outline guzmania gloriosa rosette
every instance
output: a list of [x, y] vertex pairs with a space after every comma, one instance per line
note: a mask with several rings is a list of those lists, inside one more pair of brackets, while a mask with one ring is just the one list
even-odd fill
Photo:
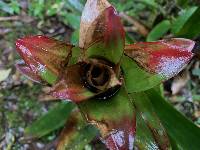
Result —
[[81, 19], [79, 46], [76, 46], [53, 39], [42, 35], [30, 36], [17, 40], [16, 43], [17, 50], [23, 60], [16, 65], [20, 72], [36, 82], [46, 84], [51, 86], [50, 94], [56, 98], [65, 100], [69, 100], [77, 104], [83, 116], [85, 116], [87, 122], [96, 126], [100, 131], [102, 140], [110, 150], [133, 149], [136, 133], [136, 111], [143, 112], [142, 116], [146, 124], [151, 130], [159, 148], [164, 149], [170, 149], [170, 142], [164, 128], [156, 115], [152, 119], [145, 115], [145, 110], [140, 102], [134, 99], [134, 95], [152, 88], [158, 85], [162, 82], [174, 76], [181, 71], [186, 64], [190, 61], [194, 54], [191, 52], [195, 47], [195, 42], [189, 39], [175, 38], [162, 40], [154, 42], [140, 42], [129, 45], [125, 45], [125, 33], [119, 17], [114, 7], [107, 0], [87, 0]]

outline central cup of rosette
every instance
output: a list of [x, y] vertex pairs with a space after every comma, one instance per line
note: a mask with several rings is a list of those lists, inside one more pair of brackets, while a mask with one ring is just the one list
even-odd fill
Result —
[[98, 93], [99, 93], [96, 97], [96, 98], [101, 99], [106, 99], [113, 96], [120, 88], [122, 84], [122, 73], [118, 78], [117, 76], [114, 69], [114, 65], [111, 63], [105, 60], [101, 59], [94, 59], [94, 58], [82, 63], [83, 71], [82, 79], [86, 87], [93, 92]]

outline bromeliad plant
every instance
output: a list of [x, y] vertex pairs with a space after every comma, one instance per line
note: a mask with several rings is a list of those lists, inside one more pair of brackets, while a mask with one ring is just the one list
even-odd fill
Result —
[[[125, 35], [123, 27], [119, 17], [114, 7], [107, 0], [87, 0], [81, 19], [80, 32], [79, 47], [64, 43], [48, 37], [40, 35], [27, 37], [17, 40], [16, 44], [17, 50], [23, 59], [20, 63], [16, 64], [17, 68], [25, 75], [34, 81], [39, 83], [48, 84], [51, 88], [50, 94], [56, 98], [74, 102], [78, 107], [84, 118], [88, 123], [96, 126], [100, 132], [102, 141], [106, 144], [107, 148], [114, 150], [121, 150], [132, 149], [136, 147], [140, 149], [170, 149], [176, 147], [188, 148], [186, 143], [184, 146], [185, 136], [176, 138], [178, 128], [171, 124], [174, 120], [181, 121], [176, 126], [181, 128], [180, 124], [183, 117], [162, 100], [162, 97], [157, 94], [156, 89], [160, 83], [174, 76], [181, 71], [186, 64], [190, 61], [194, 54], [192, 53], [196, 46], [194, 41], [187, 39], [176, 38], [157, 41], [158, 42], [141, 42], [129, 45], [125, 45]], [[196, 127], [186, 119], [185, 123], [188, 129], [199, 132]], [[167, 111], [174, 112], [174, 116], [169, 116]], [[68, 131], [66, 135], [70, 137], [73, 134]], [[79, 120], [80, 116], [75, 114], [76, 120]], [[72, 120], [74, 126], [82, 121], [77, 121], [75, 124]], [[187, 129], [181, 130], [184, 134]], [[57, 147], [62, 150], [62, 145]], [[67, 144], [60, 143], [66, 147]], [[71, 129], [70, 125], [67, 126]]]

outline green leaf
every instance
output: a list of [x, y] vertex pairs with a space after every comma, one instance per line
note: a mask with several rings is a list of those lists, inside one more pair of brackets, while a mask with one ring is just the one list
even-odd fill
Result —
[[125, 84], [129, 93], [136, 92], [144, 91], [154, 87], [155, 86], [159, 84], [160, 84], [163, 79], [157, 74], [151, 74], [142, 69], [141, 67], [137, 65], [137, 63], [130, 58], [126, 56], [125, 55], [122, 59], [122, 67], [124, 74]]
[[50, 71], [50, 70], [47, 69], [45, 70], [44, 71], [40, 73], [41, 78], [45, 81], [46, 81], [50, 84], [53, 84], [57, 81], [58, 77], [59, 76], [57, 76]]
[[156, 142], [156, 146], [157, 144], [159, 148], [164, 149], [168, 149], [170, 146], [170, 142], [167, 134], [165, 129], [162, 125], [159, 118], [158, 117], [153, 108], [152, 104], [149, 99], [145, 93], [140, 92], [138, 93], [133, 93], [129, 95], [132, 97], [132, 101], [136, 107], [136, 109], [140, 114], [147, 126], [150, 130]]
[[158, 3], [154, 0], [141, 0], [141, 3], [143, 3], [147, 5], [148, 6], [150, 6], [154, 8], [158, 8], [159, 7]]
[[68, 0], [68, 3], [72, 6], [77, 10], [80, 12], [82, 12], [83, 8], [83, 4], [79, 1], [81, 0]]
[[2, 10], [7, 13], [12, 14], [14, 13], [14, 9], [13, 11], [12, 7], [10, 7], [7, 3], [0, 1], [0, 10]]
[[86, 124], [86, 122], [84, 121], [82, 116], [80, 112], [78, 111], [73, 111], [73, 112], [70, 117], [65, 126], [65, 127], [61, 133], [61, 137], [60, 135], [59, 140], [57, 147], [57, 150], [70, 149], [76, 150], [80, 150], [82, 149], [98, 134], [98, 131], [94, 126]]
[[191, 7], [191, 8], [184, 10], [181, 14], [172, 24], [172, 30], [171, 30], [173, 34], [177, 34], [183, 27], [187, 22], [189, 19], [197, 9], [199, 7]]
[[78, 45], [79, 39], [79, 30], [75, 30], [72, 34], [71, 39], [71, 43], [74, 45]]
[[72, 54], [69, 60], [69, 67], [71, 65], [75, 65], [78, 61], [79, 57], [80, 59], [81, 53], [81, 49], [77, 47], [73, 47], [75, 48], [72, 48]]
[[137, 113], [137, 122], [136, 120], [137, 124], [136, 133], [135, 145], [138, 149], [145, 150], [149, 149], [150, 150], [158, 150], [159, 148], [150, 130], [147, 125], [144, 121], [139, 113]]
[[159, 117], [163, 125], [167, 131], [167, 132], [172, 139], [175, 140], [179, 147], [184, 150], [199, 150], [200, 144], [199, 140], [200, 134], [200, 128], [197, 127], [197, 126], [187, 119], [179, 112], [175, 109], [168, 103], [158, 94], [152, 89], [152, 90], [147, 91], [146, 93], [151, 101], [153, 105], [155, 111]]
[[189, 38], [193, 38], [197, 37], [200, 33], [200, 18], [199, 20], [200, 12], [200, 8], [199, 6], [197, 10], [196, 8], [196, 10], [193, 14], [185, 24], [181, 30], [176, 34], [177, 36]]
[[75, 105], [70, 102], [63, 102], [61, 103], [60, 103], [55, 107], [52, 109], [47, 113], [36, 121], [30, 126], [27, 129], [26, 127], [25, 133], [29, 136], [34, 138], [37, 137], [39, 138], [63, 126], [70, 115], [70, 114], [74, 107], [74, 106]]
[[192, 69], [192, 74], [196, 76], [199, 76], [200, 78], [200, 69], [194, 69], [193, 71]]
[[63, 20], [66, 25], [70, 25], [72, 28], [77, 29], [79, 28], [80, 24], [80, 16], [77, 14], [65, 12], [61, 13], [62, 17], [63, 15]]
[[182, 6], [186, 6], [187, 5], [189, 1], [187, 0], [177, 0], [178, 5]]
[[71, 145], [70, 143], [67, 147], [69, 149], [79, 150], [84, 148], [86, 144], [87, 144], [98, 134], [98, 130], [93, 126], [92, 125], [88, 125], [84, 127], [80, 130], [80, 131], [76, 138], [75, 137], [75, 141], [71, 141]]
[[83, 128], [77, 129], [77, 132], [73, 133], [73, 137], [74, 138], [70, 139], [69, 143], [65, 144], [64, 144], [57, 149], [58, 150], [62, 150], [64, 149], [69, 150], [67, 149], [75, 150], [79, 150], [84, 149], [85, 146], [94, 139], [94, 137], [98, 134], [98, 130], [92, 125], [84, 125], [86, 126], [81, 127]]
[[19, 2], [15, 0], [11, 0], [11, 1], [10, 5], [13, 10], [13, 12], [17, 13], [18, 15], [20, 12], [20, 6]]
[[40, 17], [38, 18], [43, 19], [44, 18], [45, 8], [45, 1], [43, 0], [36, 0], [38, 1], [34, 3], [30, 3], [30, 5], [28, 9], [29, 9], [29, 13], [34, 16], [36, 17]]
[[[133, 146], [133, 143], [135, 131], [135, 119], [136, 117], [134, 108], [131, 103], [128, 95], [124, 87], [120, 87], [122, 88], [113, 96], [104, 100], [96, 99], [95, 98], [79, 103], [79, 107], [84, 116], [86, 117], [88, 122], [93, 124], [94, 125], [99, 129], [104, 141], [108, 148], [114, 148], [112, 147], [114, 143], [114, 145], [116, 149], [121, 148], [128, 149], [129, 146]], [[119, 145], [118, 144], [117, 137], [120, 137], [120, 140], [125, 141], [123, 144]], [[123, 134], [123, 136], [122, 137], [119, 135]], [[124, 140], [126, 139], [130, 138], [129, 139], [131, 140]], [[117, 131], [115, 132], [112, 131]]]
[[154, 41], [159, 39], [168, 32], [171, 27], [171, 24], [169, 20], [165, 20], [161, 22], [154, 27], [148, 35], [147, 37], [147, 41]]

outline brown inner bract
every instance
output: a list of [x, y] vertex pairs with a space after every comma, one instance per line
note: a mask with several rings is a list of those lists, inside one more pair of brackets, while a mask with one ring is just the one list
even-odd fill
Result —
[[110, 80], [111, 74], [110, 68], [104, 65], [100, 64], [91, 64], [90, 68], [86, 75], [87, 75], [87, 79], [89, 84], [98, 89], [102, 91], [103, 90], [108, 86]]
[[87, 64], [86, 75], [85, 73], [86, 77], [86, 81], [88, 85], [96, 90], [97, 92], [105, 90], [108, 86], [109, 83], [111, 79], [112, 69], [112, 67], [108, 66], [104, 61], [96, 60], [97, 59], [93, 59]]
[[97, 93], [97, 96], [95, 96], [96, 98], [101, 99], [106, 99], [113, 96], [119, 89], [121, 87], [122, 81], [121, 74], [119, 80], [114, 70], [113, 64], [101, 59], [90, 59], [90, 60], [83, 63], [82, 64], [83, 70], [84, 70], [82, 75], [81, 73], [82, 79], [86, 87], [93, 92]]

